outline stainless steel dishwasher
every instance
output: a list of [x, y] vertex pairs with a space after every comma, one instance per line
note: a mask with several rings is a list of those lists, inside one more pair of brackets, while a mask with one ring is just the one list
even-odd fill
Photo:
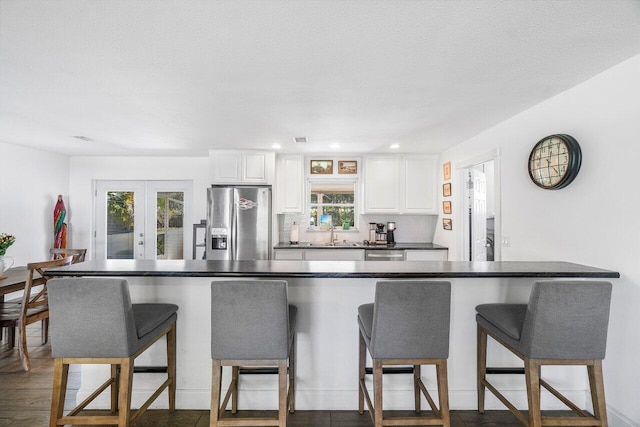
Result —
[[405, 261], [405, 254], [404, 250], [365, 250], [365, 261]]

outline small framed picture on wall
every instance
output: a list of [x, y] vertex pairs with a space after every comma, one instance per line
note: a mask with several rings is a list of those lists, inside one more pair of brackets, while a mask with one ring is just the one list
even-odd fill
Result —
[[443, 218], [443, 229], [446, 230], [452, 230], [452, 219], [450, 218]]
[[449, 162], [447, 162], [443, 164], [443, 174], [444, 180], [448, 180], [451, 179], [451, 163]]
[[451, 214], [452, 212], [452, 202], [450, 201], [443, 201], [443, 213], [446, 214]]
[[450, 197], [452, 193], [452, 190], [451, 183], [447, 183], [443, 184], [443, 196], [446, 197]]
[[333, 174], [333, 160], [310, 160], [310, 174]]
[[341, 174], [357, 174], [357, 161], [338, 161], [338, 173]]

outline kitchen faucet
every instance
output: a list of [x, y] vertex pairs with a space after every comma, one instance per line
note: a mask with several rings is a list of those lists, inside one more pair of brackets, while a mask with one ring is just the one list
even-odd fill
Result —
[[329, 244], [332, 245], [336, 242], [334, 241], [338, 239], [336, 238], [338, 237], [334, 238], [334, 227], [333, 223], [330, 227], [330, 237]]

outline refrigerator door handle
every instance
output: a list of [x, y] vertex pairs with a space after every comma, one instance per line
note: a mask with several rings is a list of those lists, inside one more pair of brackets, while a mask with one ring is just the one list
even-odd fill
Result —
[[238, 213], [237, 206], [238, 200], [238, 195], [237, 190], [233, 192], [233, 202], [231, 208], [231, 226], [229, 232], [231, 234], [230, 239], [231, 243], [231, 247], [229, 248], [230, 254], [230, 260], [238, 260], [238, 245], [237, 241], [238, 235], [238, 224], [237, 217]]

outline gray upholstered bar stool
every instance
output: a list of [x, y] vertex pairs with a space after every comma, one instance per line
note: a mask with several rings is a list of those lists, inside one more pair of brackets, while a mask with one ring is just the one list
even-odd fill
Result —
[[[433, 281], [381, 281], [376, 284], [375, 303], [362, 305], [358, 309], [359, 339], [359, 413], [363, 414], [365, 397], [375, 426], [392, 425], [450, 425], [447, 377], [447, 361], [449, 349], [451, 282]], [[414, 378], [414, 396], [416, 412], [420, 412], [420, 400], [422, 391], [434, 413], [434, 417], [419, 416], [411, 417], [395, 417], [383, 418], [383, 385], [382, 381], [384, 365], [411, 365]], [[421, 380], [421, 365], [436, 365], [438, 387], [439, 410]], [[365, 384], [367, 348], [373, 361], [374, 400], [373, 406]]]
[[[164, 389], [169, 388], [169, 411], [175, 410], [176, 374], [176, 323], [178, 306], [173, 304], [131, 304], [128, 285], [125, 280], [109, 278], [63, 278], [48, 281], [51, 327], [51, 339], [52, 355], [55, 359], [50, 426], [73, 424], [91, 424], [127, 426], [145, 411]], [[131, 398], [134, 367], [134, 359], [159, 339], [167, 336], [167, 369], [168, 377], [152, 396], [136, 411], [131, 411]], [[111, 364], [111, 377], [84, 401], [63, 417], [63, 412], [67, 382], [67, 376], [70, 364]], [[78, 414], [101, 393], [111, 386], [111, 413], [118, 411], [118, 415], [87, 416]]]
[[[215, 281], [211, 283], [211, 332], [212, 386], [210, 426], [286, 426], [287, 418], [287, 408], [292, 414], [295, 409], [295, 335], [296, 307], [288, 304], [287, 281], [255, 280]], [[236, 418], [223, 416], [230, 398], [232, 402], [232, 414], [236, 414], [238, 403], [238, 386], [240, 367], [267, 367], [276, 365], [278, 377], [278, 416], [273, 418]], [[223, 366], [232, 366], [231, 383], [221, 404], [221, 380]], [[289, 383], [287, 391], [287, 360], [288, 364]]]
[[[552, 425], [574, 425], [607, 426], [607, 421], [602, 370], [602, 360], [605, 356], [607, 331], [612, 287], [610, 282], [584, 281], [544, 281], [534, 283], [528, 304], [484, 304], [476, 307], [478, 332], [478, 411], [484, 413], [485, 386], [497, 397], [526, 425], [532, 427]], [[584, 411], [540, 378], [542, 365], [587, 365], [594, 416]], [[525, 373], [528, 403], [528, 418], [515, 408], [486, 378], [487, 373]], [[487, 334], [524, 361], [524, 372], [515, 372], [501, 368], [486, 368]], [[545, 388], [581, 417], [542, 417], [540, 403], [540, 386]]]

